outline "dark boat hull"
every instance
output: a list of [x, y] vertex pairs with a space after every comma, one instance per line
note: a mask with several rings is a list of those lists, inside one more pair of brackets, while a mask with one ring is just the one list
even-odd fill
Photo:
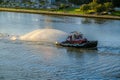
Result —
[[73, 44], [66, 42], [62, 42], [56, 45], [59, 45], [65, 47], [69, 47], [82, 48], [97, 48], [98, 41], [87, 41], [87, 42], [79, 44]]

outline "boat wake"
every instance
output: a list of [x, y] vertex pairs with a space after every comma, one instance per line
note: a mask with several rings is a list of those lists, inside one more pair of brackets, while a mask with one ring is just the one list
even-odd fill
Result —
[[120, 41], [99, 41], [99, 43], [98, 48], [100, 53], [110, 53], [119, 54], [120, 52]]

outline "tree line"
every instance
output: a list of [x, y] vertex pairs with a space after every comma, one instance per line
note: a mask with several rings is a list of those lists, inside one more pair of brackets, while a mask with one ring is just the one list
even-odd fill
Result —
[[[120, 0], [96, 0], [94, 1], [98, 1], [97, 2], [102, 4], [108, 2], [112, 2], [112, 3], [115, 7], [117, 7], [115, 6], [120, 7]], [[93, 1], [95, 0], [69, 0], [68, 1], [70, 2], [77, 5], [87, 4]]]
[[[65, 2], [67, 2], [78, 5], [87, 4], [93, 1], [95, 0], [56, 0], [55, 0], [56, 2], [60, 1]], [[120, 0], [96, 0], [94, 1], [98, 1], [97, 2], [102, 4], [106, 2], [112, 2], [112, 4], [116, 7], [120, 7]], [[31, 0], [22, 0], [22, 2], [26, 2]], [[4, 2], [4, 0], [0, 0], [0, 3]], [[48, 1], [46, 0], [38, 0], [41, 1]], [[10, 1], [11, 0], [9, 0], [9, 1]]]
[[102, 4], [97, 2], [98, 1], [94, 1], [87, 4], [84, 4], [80, 6], [80, 11], [84, 12], [85, 13], [97, 13], [106, 12], [107, 13], [113, 11], [113, 6], [112, 2], [106, 2]]

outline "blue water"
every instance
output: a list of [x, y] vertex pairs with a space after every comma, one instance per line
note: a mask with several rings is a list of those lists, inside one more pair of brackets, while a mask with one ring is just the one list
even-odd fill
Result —
[[[52, 16], [35, 14], [17, 13], [4, 12], [0, 12], [0, 80], [120, 80], [120, 35], [119, 37], [120, 31], [120, 21], [118, 20], [95, 19], [93, 18], [86, 18], [62, 16]], [[17, 40], [13, 41], [8, 37], [13, 36], [21, 36], [35, 30], [42, 29], [40, 30], [47, 29], [45, 28], [50, 29], [62, 31], [68, 33], [72, 31], [79, 31], [83, 33], [89, 40], [98, 40], [98, 50], [86, 50], [73, 48], [69, 48], [61, 47], [57, 46], [52, 43], [45, 42], [25, 41]], [[47, 33], [43, 33], [49, 38]]]

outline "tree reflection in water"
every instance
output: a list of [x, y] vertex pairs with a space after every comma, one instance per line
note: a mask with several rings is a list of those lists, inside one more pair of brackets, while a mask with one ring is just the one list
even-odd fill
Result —
[[95, 18], [90, 19], [92, 18], [83, 18], [81, 21], [82, 24], [90, 24], [90, 23], [103, 24], [105, 23], [110, 20], [107, 19], [103, 19]]

